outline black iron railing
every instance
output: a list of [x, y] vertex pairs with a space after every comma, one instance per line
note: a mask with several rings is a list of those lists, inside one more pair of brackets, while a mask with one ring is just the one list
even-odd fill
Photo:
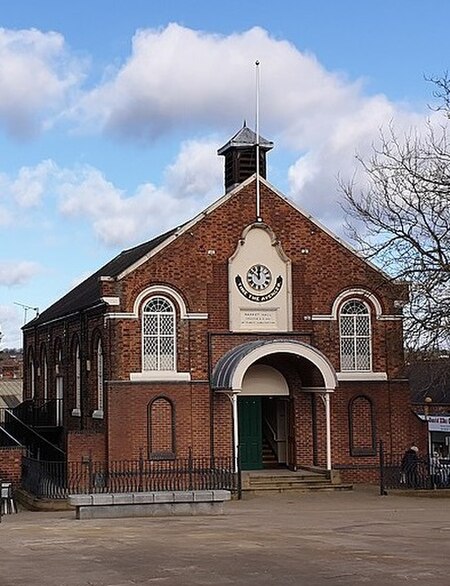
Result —
[[151, 461], [143, 459], [102, 462], [90, 460], [79, 462], [52, 462], [23, 458], [22, 473], [22, 485], [24, 489], [38, 497], [56, 499], [66, 498], [70, 494], [139, 492], [148, 491], [171, 491], [223, 489], [238, 493], [240, 489], [239, 474], [233, 471], [233, 459], [224, 457], [220, 458], [193, 458], [190, 454], [187, 458], [159, 461]]
[[60, 427], [63, 423], [63, 404], [62, 399], [29, 399], [24, 401], [13, 409], [14, 414], [24, 423], [32, 427]]
[[434, 458], [430, 460], [428, 456], [422, 457], [418, 456], [416, 459], [405, 461], [404, 453], [386, 453], [382, 442], [380, 442], [379, 452], [380, 458], [380, 495], [386, 495], [388, 490], [398, 489], [407, 490], [446, 489], [450, 489], [450, 460]]

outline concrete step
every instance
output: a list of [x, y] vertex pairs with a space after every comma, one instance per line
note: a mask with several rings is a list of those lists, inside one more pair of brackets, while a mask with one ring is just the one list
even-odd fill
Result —
[[325, 491], [346, 490], [352, 490], [352, 485], [339, 482], [332, 482], [327, 473], [317, 473], [305, 471], [292, 472], [284, 470], [279, 472], [243, 472], [242, 479], [242, 491], [250, 493], [256, 493], [260, 491], [266, 493], [271, 491], [275, 493], [290, 491], [307, 492], [317, 490]]

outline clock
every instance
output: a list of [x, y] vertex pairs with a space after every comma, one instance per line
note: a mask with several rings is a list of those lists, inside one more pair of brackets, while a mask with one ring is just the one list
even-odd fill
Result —
[[254, 290], [259, 291], [266, 289], [270, 284], [272, 280], [272, 276], [270, 270], [265, 266], [261, 264], [256, 264], [251, 267], [247, 272], [247, 276], [246, 277], [248, 285]]

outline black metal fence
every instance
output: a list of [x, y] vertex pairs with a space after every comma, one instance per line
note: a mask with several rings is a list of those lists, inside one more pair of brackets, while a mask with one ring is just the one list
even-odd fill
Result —
[[51, 398], [53, 399], [27, 399], [12, 409], [17, 418], [26, 424], [33, 427], [60, 427], [63, 423], [63, 403], [62, 399]]
[[53, 499], [64, 499], [70, 494], [139, 492], [148, 491], [173, 491], [225, 489], [240, 495], [240, 474], [233, 471], [233, 458], [193, 458], [190, 454], [187, 458], [159, 461], [151, 461], [143, 459], [102, 462], [90, 460], [79, 462], [52, 462], [23, 458], [22, 471], [22, 485], [24, 489], [38, 497]]
[[405, 453], [386, 453], [382, 442], [380, 442], [379, 454], [380, 456], [380, 495], [386, 495], [388, 490], [393, 490], [397, 489], [406, 490], [419, 490], [450, 489], [450, 460], [434, 457], [430, 459], [428, 456], [409, 459], [405, 459]]

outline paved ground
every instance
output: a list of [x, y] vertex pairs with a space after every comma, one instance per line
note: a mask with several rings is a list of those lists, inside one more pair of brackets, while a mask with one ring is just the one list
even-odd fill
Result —
[[226, 514], [221, 517], [209, 517], [76, 521], [72, 513], [21, 513], [4, 517], [0, 526], [0, 586], [132, 586], [136, 585], [189, 586], [197, 585], [308, 586], [371, 584], [379, 586], [413, 584], [450, 585], [450, 501], [446, 499], [391, 496], [379, 497], [373, 489], [360, 489], [352, 493], [318, 494], [260, 497], [226, 504]]

